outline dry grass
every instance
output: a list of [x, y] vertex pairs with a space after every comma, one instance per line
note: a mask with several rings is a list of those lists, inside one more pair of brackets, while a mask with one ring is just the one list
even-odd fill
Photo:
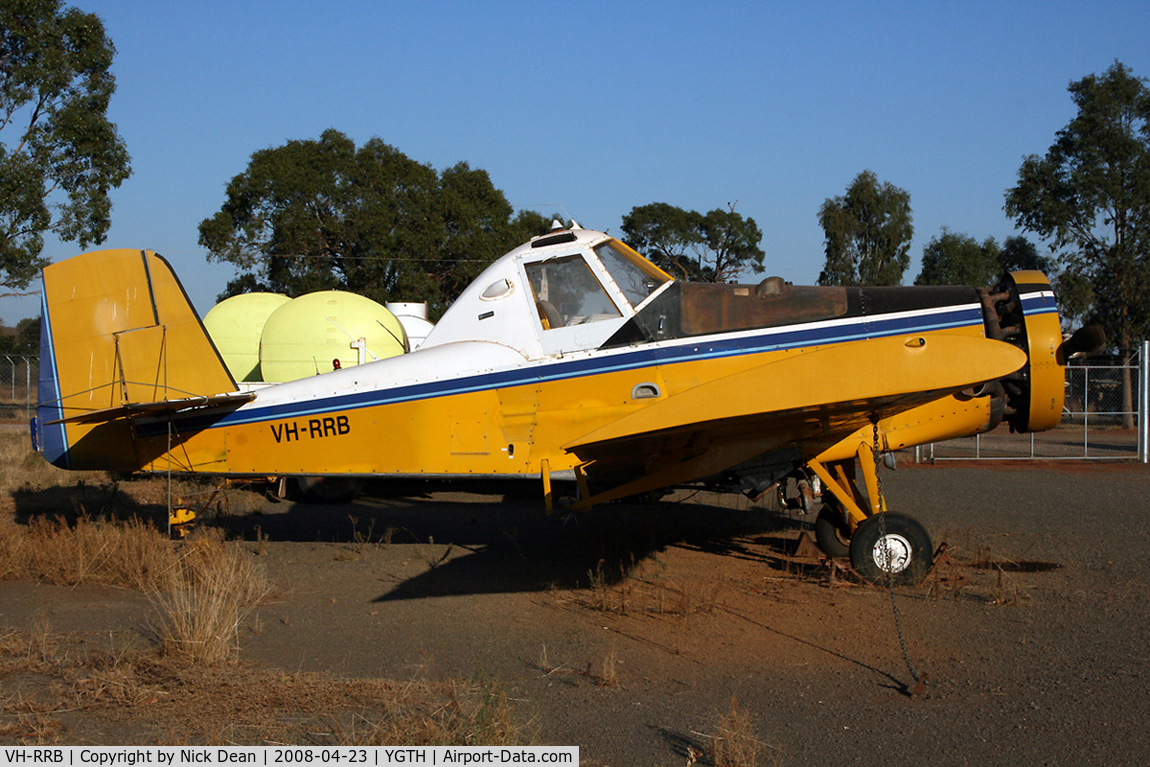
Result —
[[[0, 579], [29, 579], [60, 585], [94, 583], [136, 589], [148, 595], [160, 616], [156, 634], [165, 650], [205, 664], [220, 663], [235, 653], [239, 623], [271, 590], [265, 574], [241, 549], [226, 543], [217, 533], [200, 533], [182, 543], [172, 541], [152, 523], [165, 517], [169, 495], [217, 497], [201, 482], [182, 480], [170, 487], [165, 479], [153, 478], [122, 484], [101, 472], [77, 473], [60, 471], [29, 450], [26, 440], [0, 433], [0, 490], [57, 504], [52, 513], [40, 513], [36, 503], [26, 503], [27, 524], [23, 526], [8, 518], [0, 519]], [[141, 517], [133, 513], [150, 508], [161, 509]], [[65, 494], [45, 494], [46, 489], [67, 490]]]
[[[98, 636], [55, 633], [43, 618], [28, 633], [0, 627], [0, 742], [26, 745], [81, 740], [91, 743], [393, 745], [516, 745], [534, 742], [516, 722], [507, 693], [494, 682], [341, 680], [323, 675], [249, 669], [236, 661], [242, 625], [273, 587], [251, 553], [210, 530], [200, 530], [184, 541], [173, 541], [153, 523], [164, 516], [169, 487], [162, 478], [122, 483], [102, 473], [77, 474], [59, 471], [29, 451], [24, 435], [0, 434], [0, 579], [26, 579], [62, 585], [90, 583], [135, 589], [147, 594], [157, 613], [157, 624], [142, 635], [131, 630]], [[357, 548], [388, 543], [394, 530], [376, 536], [371, 526], [354, 540]], [[204, 484], [182, 480], [173, 489], [185, 496], [204, 491]], [[151, 510], [152, 523], [136, 515]], [[17, 523], [12, 498], [24, 523]]]
[[67, 472], [54, 467], [30, 449], [30, 441], [25, 429], [18, 432], [6, 431], [0, 433], [0, 492], [7, 496], [18, 490], [41, 490], [54, 487], [73, 486], [80, 482], [92, 483], [105, 480], [108, 476], [103, 472]]
[[222, 663], [237, 652], [239, 625], [272, 589], [265, 573], [242, 548], [227, 543], [214, 531], [198, 532], [184, 542], [175, 542], [146, 523], [135, 520], [120, 522], [80, 518], [72, 525], [59, 518], [33, 518], [25, 529], [10, 523], [0, 526], [0, 577], [31, 579], [62, 585], [93, 583], [131, 588], [147, 594], [158, 613], [157, 637], [164, 650], [204, 664]]
[[677, 618], [684, 621], [699, 615], [712, 615], [723, 606], [723, 594], [726, 588], [726, 583], [711, 580], [654, 578], [645, 577], [646, 564], [642, 562], [628, 567], [620, 567], [617, 580], [612, 583], [605, 569], [604, 561], [600, 559], [595, 570], [588, 572], [589, 589], [575, 593], [574, 601], [583, 607], [601, 612]]
[[399, 694], [382, 699], [383, 714], [374, 716], [356, 715], [346, 727], [336, 723], [331, 736], [340, 745], [387, 746], [406, 745], [525, 745], [531, 742], [514, 718], [511, 703], [506, 693], [497, 682], [477, 681], [469, 684], [448, 682], [433, 686], [421, 685], [406, 688]]
[[[758, 767], [765, 744], [754, 736], [754, 723], [749, 713], [732, 696], [728, 711], [719, 716], [715, 734], [711, 738], [710, 761], [716, 767]], [[779, 764], [778, 753], [772, 754], [772, 764]]]
[[1029, 594], [1014, 574], [1018, 573], [1041, 572], [1060, 569], [1059, 563], [1031, 559], [1025, 556], [1005, 557], [999, 551], [1000, 543], [988, 541], [989, 535], [968, 529], [945, 531], [944, 542], [939, 547], [934, 566], [923, 585], [929, 598], [965, 599], [1001, 606], [1017, 605], [1029, 599]]
[[546, 645], [542, 646], [540, 656], [536, 667], [543, 673], [544, 677], [554, 677], [567, 680], [577, 680], [567, 682], [576, 685], [578, 680], [586, 680], [598, 687], [614, 687], [620, 685], [619, 668], [622, 664], [618, 652], [617, 646], [614, 642], [601, 660], [597, 672], [593, 662], [588, 661], [584, 667], [572, 666], [564, 664], [555, 665], [549, 657]]
[[[218, 534], [202, 533], [176, 543], [144, 524], [80, 520], [73, 526], [57, 520], [37, 522], [24, 529], [9, 523], [0, 539], [15, 562], [8, 574], [63, 583], [96, 582], [139, 588], [149, 596], [159, 615], [153, 646], [119, 651], [97, 649], [91, 638], [53, 634], [46, 621], [40, 621], [32, 632], [0, 631], [0, 679], [34, 679], [35, 696], [15, 694], [0, 698], [0, 741], [25, 744], [59, 742], [68, 732], [54, 712], [96, 719], [98, 729], [112, 723], [138, 733], [137, 742], [178, 743], [312, 743], [326, 745], [432, 745], [443, 744], [510, 745], [530, 742], [514, 719], [508, 695], [496, 683], [353, 681], [248, 669], [234, 662], [245, 617], [272, 589], [263, 571], [241, 547], [224, 541]], [[202, 724], [192, 733], [184, 728], [190, 717]], [[131, 638], [118, 637], [112, 643], [131, 646]], [[211, 714], [205, 717], [203, 702], [211, 701]]]
[[211, 478], [191, 476], [123, 475], [100, 471], [68, 471], [56, 468], [30, 449], [29, 439], [24, 432], [0, 431], [0, 498], [18, 499], [23, 513], [61, 515], [71, 518], [79, 515], [123, 517], [149, 515], [161, 520], [165, 519], [169, 502], [186, 504], [204, 513], [219, 515], [252, 513], [260, 508], [264, 501], [265, 485], [245, 481], [223, 484]]
[[218, 534], [208, 532], [191, 537], [179, 553], [178, 558], [144, 589], [160, 615], [159, 637], [166, 652], [183, 656], [197, 663], [212, 665], [226, 661], [239, 651], [239, 632], [241, 624], [256, 606], [270, 594], [271, 586], [263, 569], [253, 563], [245, 552], [233, 546], [226, 545]]
[[146, 590], [163, 574], [171, 569], [176, 558], [174, 544], [152, 526], [137, 519], [118, 522], [81, 517], [71, 524], [59, 517], [33, 517], [25, 528], [11, 522], [0, 522], [0, 578], [9, 579], [26, 578], [59, 585], [95, 583]]
[[319, 674], [286, 674], [277, 670], [257, 670], [238, 665], [207, 667], [149, 649], [116, 653], [91, 649], [86, 638], [37, 632], [0, 634], [0, 671], [5, 679], [22, 679], [21, 685], [7, 685], [0, 699], [0, 742], [26, 745], [74, 740], [79, 727], [94, 744], [132, 742], [144, 744], [263, 745], [281, 743], [319, 745], [523, 745], [535, 742], [516, 721], [509, 696], [497, 682], [481, 679], [465, 682], [342, 680]]

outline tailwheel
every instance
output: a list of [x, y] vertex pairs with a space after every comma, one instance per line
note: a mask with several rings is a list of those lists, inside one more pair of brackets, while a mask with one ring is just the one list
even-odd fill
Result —
[[930, 571], [933, 555], [932, 542], [926, 529], [916, 519], [903, 514], [884, 512], [869, 517], [859, 525], [850, 541], [849, 551], [852, 567], [865, 579], [877, 585], [885, 585], [891, 580], [897, 584], [914, 584], [920, 582]]

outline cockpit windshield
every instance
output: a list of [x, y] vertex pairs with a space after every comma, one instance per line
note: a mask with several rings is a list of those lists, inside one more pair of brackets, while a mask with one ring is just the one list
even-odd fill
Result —
[[620, 247], [618, 243], [608, 241], [594, 248], [601, 262], [633, 308], [637, 307], [660, 286], [669, 280], [668, 276], [650, 263]]
[[546, 330], [621, 317], [620, 312], [581, 256], [567, 256], [525, 265], [526, 274], [534, 295], [539, 316]]

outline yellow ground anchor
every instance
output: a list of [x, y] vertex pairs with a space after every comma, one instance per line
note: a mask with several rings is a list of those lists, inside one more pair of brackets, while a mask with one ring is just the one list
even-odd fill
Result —
[[187, 502], [182, 497], [177, 497], [169, 510], [169, 530], [173, 536], [185, 537], [190, 533], [198, 514], [205, 511], [216, 501], [217, 497], [223, 493], [223, 501], [226, 502], [227, 496], [225, 490], [234, 484], [247, 484], [252, 480], [243, 480], [238, 483], [225, 479], [212, 491], [206, 500], [200, 503]]
[[187, 536], [190, 532], [197, 515], [197, 513], [183, 504], [177, 498], [177, 503], [169, 510], [169, 529], [172, 535], [177, 536], [181, 538]]

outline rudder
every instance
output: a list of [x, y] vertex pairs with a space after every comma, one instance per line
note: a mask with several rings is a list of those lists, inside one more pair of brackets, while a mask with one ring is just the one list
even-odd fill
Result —
[[189, 403], [236, 391], [236, 385], [167, 260], [151, 251], [116, 249], [90, 252], [46, 267], [43, 271], [41, 358], [37, 412], [42, 454], [56, 466], [73, 469], [134, 470], [141, 465], [129, 417], [135, 410], [155, 409], [157, 403]]

